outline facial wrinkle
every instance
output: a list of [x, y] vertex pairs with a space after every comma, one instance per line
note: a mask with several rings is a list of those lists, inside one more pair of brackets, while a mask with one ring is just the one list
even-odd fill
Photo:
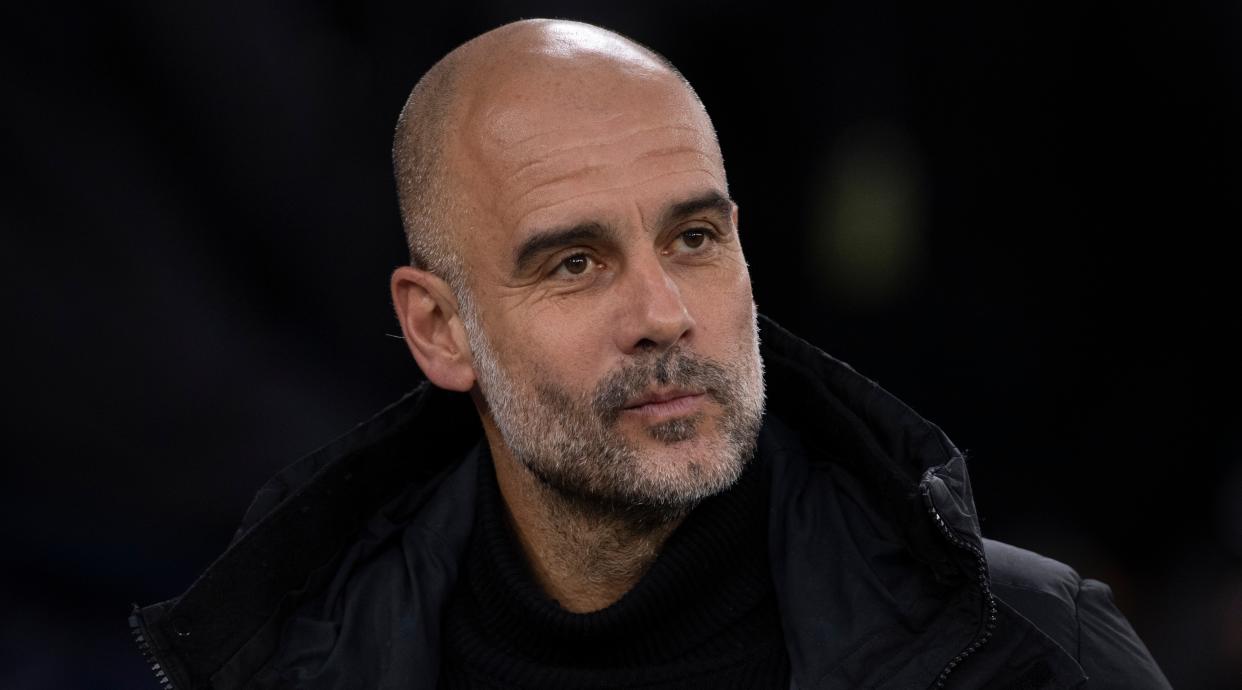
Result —
[[[531, 214], [549, 209], [580, 198], [634, 188], [671, 176], [695, 173], [703, 173], [709, 176], [724, 188], [724, 182], [717, 174], [709, 169], [696, 167], [662, 173], [645, 178], [637, 183], [618, 185], [601, 189], [587, 191], [561, 198], [546, 206], [538, 205], [525, 213], [516, 220], [515, 226], [520, 226]], [[510, 205], [518, 205], [529, 193], [525, 193], [514, 200]]]
[[[686, 125], [664, 125], [633, 129], [588, 145], [599, 147], [619, 143], [629, 138], [650, 132], [664, 130], [672, 132], [683, 131], [693, 134], [695, 140], [701, 139], [701, 134], [696, 127]], [[512, 150], [537, 139], [545, 137], [563, 138], [578, 132], [590, 133], [594, 128], [583, 127], [569, 130], [561, 128], [540, 132], [502, 146], [504, 148]], [[540, 151], [536, 155], [550, 156], [574, 149], [578, 146], [572, 144]], [[620, 115], [613, 115], [601, 121], [602, 125]], [[514, 174], [521, 172], [520, 167]]]

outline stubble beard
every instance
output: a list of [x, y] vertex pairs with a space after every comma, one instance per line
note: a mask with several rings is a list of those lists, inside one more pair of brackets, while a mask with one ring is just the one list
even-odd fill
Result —
[[[479, 384], [492, 418], [512, 456], [542, 484], [563, 499], [563, 506], [576, 512], [622, 523], [637, 532], [649, 531], [678, 520], [702, 500], [733, 486], [754, 454], [765, 403], [762, 360], [759, 353], [757, 314], [752, 303], [751, 339], [732, 362], [721, 362], [675, 346], [664, 352], [640, 356], [605, 377], [589, 392], [576, 394], [552, 383], [539, 371], [532, 372], [533, 383], [522, 386], [501, 365], [467, 298], [461, 305], [464, 324], [472, 347]], [[676, 462], [656, 463], [623, 436], [618, 426], [625, 403], [656, 385], [704, 391], [722, 410], [716, 430], [704, 429], [714, 423], [701, 412], [645, 426], [646, 435], [657, 443], [671, 447], [705, 433], [716, 432], [694, 457], [678, 457]]]

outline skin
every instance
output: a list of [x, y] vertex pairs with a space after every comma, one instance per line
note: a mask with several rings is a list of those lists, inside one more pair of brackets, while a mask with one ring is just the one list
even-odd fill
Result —
[[[586, 24], [540, 20], [505, 26], [460, 47], [463, 67], [454, 128], [446, 149], [455, 213], [454, 242], [466, 268], [478, 316], [506, 371], [585, 395], [608, 374], [639, 358], [678, 348], [719, 361], [734, 362], [746, 357], [755, 318], [751, 284], [737, 232], [738, 210], [733, 202], [672, 219], [665, 213], [674, 204], [709, 194], [728, 200], [725, 171], [710, 121], [695, 97], [677, 77], [636, 46]], [[618, 517], [582, 510], [545, 486], [509, 452], [481, 392], [469, 341], [454, 293], [441, 278], [408, 265], [395, 270], [391, 282], [394, 304], [412, 354], [430, 381], [441, 388], [471, 393], [482, 420], [511, 522], [539, 584], [569, 611], [595, 611], [616, 601], [641, 578], [682, 516], [639, 527]], [[616, 427], [640, 452], [643, 472], [680, 477], [719, 460], [721, 405], [707, 395], [687, 396], [667, 408], [623, 411]], [[587, 223], [607, 225], [611, 232], [551, 248], [519, 268], [514, 257], [522, 243], [540, 231]], [[698, 433], [677, 443], [661, 442], [647, 432], [661, 420], [698, 415]]]

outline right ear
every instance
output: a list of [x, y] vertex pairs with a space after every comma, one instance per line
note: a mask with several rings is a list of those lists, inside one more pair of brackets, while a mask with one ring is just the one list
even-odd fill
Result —
[[446, 282], [433, 274], [412, 266], [400, 266], [393, 272], [390, 285], [394, 307], [407, 344], [418, 365], [431, 383], [443, 389], [462, 392], [472, 390], [476, 380], [467, 336], [458, 312], [456, 299]]

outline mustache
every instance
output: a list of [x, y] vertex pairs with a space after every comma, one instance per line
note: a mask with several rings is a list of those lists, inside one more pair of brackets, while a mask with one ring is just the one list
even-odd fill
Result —
[[627, 402], [654, 386], [675, 386], [681, 388], [702, 388], [714, 401], [726, 406], [729, 375], [727, 368], [713, 359], [693, 354], [680, 347], [674, 347], [661, 354], [632, 362], [609, 374], [598, 384], [592, 398], [592, 409], [608, 425], [615, 423]]

